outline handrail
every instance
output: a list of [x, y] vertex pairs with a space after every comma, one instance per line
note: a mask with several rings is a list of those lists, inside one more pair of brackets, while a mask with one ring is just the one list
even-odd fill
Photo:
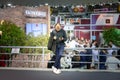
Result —
[[[33, 56], [42, 56], [42, 59], [40, 60], [12, 60], [11, 58], [7, 60], [1, 60], [0, 58], [0, 62], [2, 61], [9, 62], [13, 62], [11, 61], [15, 62], [13, 61], [20, 62], [26, 62], [30, 63], [28, 62], [35, 63], [40, 63], [38, 62], [46, 63], [50, 63], [48, 62], [53, 63], [55, 62], [53, 61], [45, 60], [45, 56], [49, 54], [45, 54], [44, 48], [45, 49], [47, 49], [47, 47], [43, 46], [0, 46], [0, 48], [21, 48], [19, 49], [26, 48], [34, 48], [32, 49], [41, 48], [42, 50], [42, 54], [38, 54], [24, 53], [21, 54], [20, 52], [19, 55]], [[99, 48], [101, 47], [97, 48], [80, 48], [76, 47], [78, 48], [65, 48], [65, 50], [67, 50], [71, 52], [72, 51], [78, 51], [78, 52], [84, 49], [84, 50], [91, 49], [98, 49], [96, 50], [109, 49], [107, 50], [111, 49], [116, 50], [120, 49], [120, 48]], [[92, 62], [84, 62], [78, 61], [80, 62], [73, 61], [70, 63], [92, 63]], [[92, 56], [92, 54], [87, 54], [89, 55], [86, 54], [84, 55], [75, 55], [78, 56]], [[98, 63], [98, 67], [100, 63], [105, 63], [103, 62], [99, 62], [101, 61], [97, 62], [94, 62], [94, 63]], [[0, 53], [1, 54], [9, 54], [11, 56], [14, 54], [6, 53]], [[98, 60], [100, 57], [101, 56], [108, 56], [106, 55], [98, 55]], [[7, 67], [12, 67], [10, 66], [4, 66]], [[44, 67], [44, 64], [41, 66]], [[120, 56], [120, 55], [118, 55], [116, 56]], [[98, 68], [99, 70], [99, 67]]]
[[42, 46], [0, 46], [0, 48], [46, 48], [48, 47]]

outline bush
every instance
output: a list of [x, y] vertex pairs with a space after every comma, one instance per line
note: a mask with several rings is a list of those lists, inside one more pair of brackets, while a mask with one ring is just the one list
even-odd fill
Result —
[[[47, 46], [49, 36], [47, 35], [41, 35], [37, 37], [34, 37], [32, 34], [26, 35], [24, 30], [23, 30], [18, 26], [17, 26], [13, 23], [9, 21], [4, 21], [4, 23], [3, 21], [1, 25], [0, 23], [0, 31], [2, 31], [2, 35], [0, 41], [0, 46], [43, 46], [43, 47]], [[39, 49], [35, 48], [37, 49], [21, 49], [21, 52], [28, 53], [28, 52], [31, 53], [31, 52], [34, 53], [42, 53], [42, 49], [43, 48]], [[12, 50], [9, 48], [4, 49], [0, 50], [3, 54], [5, 52], [9, 52]], [[45, 49], [45, 53], [47, 53], [50, 51], [46, 50]]]
[[[26, 38], [25, 46], [39, 46], [46, 47], [47, 45], [49, 36], [47, 35], [42, 35], [35, 37], [31, 34], [29, 35], [27, 35], [27, 40]], [[38, 48], [34, 49], [24, 49], [21, 51], [28, 53], [42, 53], [42, 48]], [[45, 51], [45, 53], [48, 53], [49, 52], [46, 48]]]
[[[5, 21], [1, 23], [0, 26], [0, 31], [2, 31], [2, 33], [0, 41], [0, 46], [24, 46], [26, 38], [26, 36], [24, 30], [23, 30], [19, 27], [17, 26], [13, 23], [9, 21]], [[9, 52], [11, 50], [7, 49], [6, 48], [5, 52]]]
[[103, 37], [105, 41], [105, 43], [107, 43], [108, 44], [111, 40], [115, 45], [120, 46], [120, 30], [114, 27], [110, 27], [112, 28], [106, 29], [103, 31]]

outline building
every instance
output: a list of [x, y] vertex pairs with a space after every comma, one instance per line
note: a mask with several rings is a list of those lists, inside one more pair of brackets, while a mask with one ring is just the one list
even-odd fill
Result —
[[35, 36], [43, 34], [47, 34], [49, 32], [50, 26], [50, 7], [48, 6], [30, 7], [24, 6], [16, 6], [14, 7], [9, 7], [1, 9], [0, 10], [0, 20], [5, 20], [10, 21], [14, 23], [18, 26], [24, 29], [27, 35], [28, 34], [32, 32]]

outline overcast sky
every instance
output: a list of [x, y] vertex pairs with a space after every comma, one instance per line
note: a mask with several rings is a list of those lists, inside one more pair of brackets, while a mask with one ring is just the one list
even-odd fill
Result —
[[0, 4], [4, 4], [11, 3], [15, 5], [25, 5], [34, 6], [38, 6], [38, 5], [47, 3], [51, 5], [64, 5], [77, 4], [84, 4], [82, 5], [87, 4], [96, 4], [106, 2], [104, 3], [113, 2], [117, 2], [120, 0], [0, 0]]

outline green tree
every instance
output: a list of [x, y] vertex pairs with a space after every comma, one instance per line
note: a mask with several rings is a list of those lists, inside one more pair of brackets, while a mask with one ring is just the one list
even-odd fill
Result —
[[[32, 35], [32, 33], [28, 35], [27, 34], [26, 43], [25, 41], [25, 46], [39, 46], [46, 47], [47, 45], [49, 36], [47, 35], [40, 35], [36, 37]], [[23, 52], [25, 52], [25, 51], [29, 53], [42, 53], [43, 49], [42, 51], [42, 48], [38, 48], [40, 49], [37, 48], [35, 49], [23, 49]], [[45, 47], [45, 53], [48, 53], [49, 52]]]
[[115, 45], [120, 46], [120, 30], [114, 27], [110, 27], [112, 28], [106, 29], [103, 31], [103, 37], [105, 41], [105, 43], [109, 43], [107, 42], [112, 41]]
[[5, 21], [1, 24], [0, 25], [0, 31], [2, 31], [2, 33], [0, 41], [0, 46], [23, 46], [25, 43], [26, 36], [24, 30], [23, 30], [19, 27], [17, 26], [13, 23], [9, 21]]
[[49, 36], [47, 35], [40, 35], [36, 37], [31, 34], [29, 35], [27, 35], [27, 39], [25, 43], [26, 46], [47, 46]]

